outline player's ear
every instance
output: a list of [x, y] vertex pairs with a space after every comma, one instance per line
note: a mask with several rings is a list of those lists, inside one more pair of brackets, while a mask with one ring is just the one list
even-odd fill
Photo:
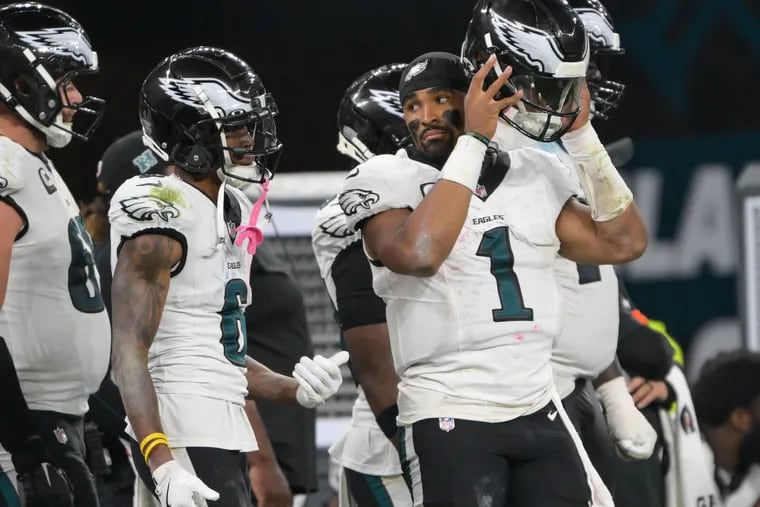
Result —
[[734, 429], [743, 434], [749, 432], [752, 426], [752, 419], [751, 414], [745, 407], [737, 407], [730, 414], [728, 420], [729, 423]]

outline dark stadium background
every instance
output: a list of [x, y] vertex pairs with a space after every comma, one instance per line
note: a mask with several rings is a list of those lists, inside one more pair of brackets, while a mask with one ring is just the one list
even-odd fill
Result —
[[[636, 141], [636, 156], [625, 172], [646, 209], [652, 240], [646, 256], [624, 272], [634, 298], [649, 315], [665, 320], [672, 332], [688, 348], [694, 337], [707, 335], [718, 341], [735, 334], [737, 250], [732, 179], [743, 169], [760, 158], [760, 3], [753, 0], [606, 0], [628, 52], [615, 66], [615, 76], [629, 86], [622, 106], [613, 120], [596, 126], [605, 142], [629, 135]], [[407, 61], [429, 49], [458, 52], [473, 2], [458, 0], [331, 0], [326, 2], [229, 0], [217, 1], [108, 1], [74, 0], [54, 2], [84, 24], [100, 57], [102, 71], [97, 77], [81, 82], [81, 88], [108, 100], [105, 121], [91, 142], [54, 153], [55, 160], [78, 199], [92, 196], [96, 163], [102, 150], [117, 136], [137, 127], [136, 98], [143, 77], [161, 58], [178, 49], [200, 44], [216, 45], [232, 50], [251, 64], [275, 96], [281, 111], [277, 127], [285, 146], [280, 172], [347, 169], [347, 162], [335, 150], [335, 111], [344, 89], [356, 76], [373, 67], [394, 61]]]

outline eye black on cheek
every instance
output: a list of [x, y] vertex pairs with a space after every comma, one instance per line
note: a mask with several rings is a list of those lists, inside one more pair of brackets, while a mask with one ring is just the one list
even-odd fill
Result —
[[421, 122], [417, 119], [410, 121], [407, 125], [409, 131], [413, 138], [413, 139], [417, 139], [417, 132], [419, 128]]
[[456, 128], [460, 130], [464, 127], [464, 121], [462, 113], [457, 109], [450, 109], [442, 112], [442, 117]]

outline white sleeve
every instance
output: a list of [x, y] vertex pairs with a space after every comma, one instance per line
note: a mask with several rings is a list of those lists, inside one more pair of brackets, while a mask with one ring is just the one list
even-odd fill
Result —
[[422, 195], [419, 189], [408, 183], [415, 177], [417, 166], [413, 161], [393, 155], [379, 155], [356, 167], [345, 179], [338, 199], [341, 207], [346, 216], [349, 227], [353, 230], [357, 229], [363, 221], [379, 213], [392, 209], [414, 209], [421, 200]]
[[186, 193], [186, 185], [174, 177], [150, 175], [133, 177], [120, 186], [112, 198], [108, 215], [113, 233], [123, 240], [142, 233], [162, 233], [184, 239], [187, 230], [193, 226], [194, 217], [191, 198]]
[[22, 167], [22, 163], [15, 149], [11, 146], [6, 145], [6, 143], [0, 142], [0, 197], [9, 197], [23, 188], [24, 183]]
[[535, 170], [540, 171], [543, 175], [551, 192], [550, 199], [553, 205], [557, 205], [557, 216], [561, 210], [569, 199], [581, 195], [581, 190], [579, 181], [576, 173], [574, 167], [569, 167], [555, 154], [532, 148], [524, 148], [520, 150], [525, 155], [527, 159], [526, 163]]

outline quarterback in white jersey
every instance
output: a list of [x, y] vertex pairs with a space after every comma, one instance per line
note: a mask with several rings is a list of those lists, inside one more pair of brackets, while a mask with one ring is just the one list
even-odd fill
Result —
[[[554, 389], [550, 364], [552, 343], [559, 330], [559, 298], [552, 265], [558, 251], [580, 262], [626, 262], [642, 254], [647, 236], [629, 191], [606, 156], [599, 161], [593, 189], [597, 198], [590, 209], [576, 202], [568, 168], [544, 152], [527, 149], [506, 153], [488, 148], [501, 110], [522, 99], [522, 90], [500, 101], [493, 98], [509, 77], [509, 68], [485, 90], [484, 79], [496, 62], [492, 57], [469, 83], [458, 57], [444, 52], [422, 55], [406, 67], [399, 89], [404, 117], [414, 139], [414, 150], [370, 159], [347, 177], [339, 200], [351, 226], [362, 230], [364, 247], [373, 264], [375, 292], [385, 299], [394, 361], [401, 380], [399, 388], [402, 464], [408, 466], [415, 504], [485, 505], [486, 496], [495, 505], [577, 505], [584, 501], [609, 506], [612, 500], [590, 463]], [[574, 26], [573, 35], [563, 33], [577, 44], [568, 58], [581, 58], [586, 44], [583, 29]], [[564, 6], [554, 6], [551, 15], [576, 23]], [[545, 455], [544, 445], [560, 451]]]
[[[113, 195], [109, 212], [113, 264], [112, 305], [114, 337], [113, 368], [127, 414], [130, 432], [135, 438], [132, 447], [138, 474], [150, 492], [157, 483], [156, 494], [163, 507], [205, 506], [208, 499], [221, 506], [251, 505], [245, 452], [256, 450], [256, 440], [245, 411], [245, 399], [255, 397], [294, 402], [313, 408], [337, 391], [342, 379], [338, 366], [348, 358], [301, 357], [292, 377], [280, 376], [247, 356], [244, 310], [249, 301], [250, 257], [263, 237], [256, 225], [274, 166], [269, 158], [282, 148], [276, 136], [274, 117], [277, 108], [258, 77], [246, 63], [225, 50], [200, 46], [176, 53], [158, 64], [144, 81], [140, 97], [140, 116], [146, 145], [168, 165], [174, 176], [147, 176], [128, 179]], [[262, 193], [254, 205], [238, 187], [261, 184]], [[136, 505], [151, 505], [155, 500], [138, 495]]]
[[[627, 390], [615, 357], [619, 319], [617, 278], [612, 266], [579, 264], [559, 255], [555, 259], [555, 274], [562, 293], [562, 329], [555, 341], [552, 357], [552, 367], [557, 390], [596, 464], [603, 474], [611, 472], [613, 457], [605, 423], [589, 381], [594, 379], [607, 412], [607, 419], [620, 451], [631, 458], [647, 458], [653, 450], [657, 435], [635, 406]], [[558, 71], [563, 64], [546, 60], [546, 54], [524, 54], [516, 51], [502, 31], [513, 15], [508, 5], [495, 3], [484, 9], [475, 9], [462, 48], [462, 57], [478, 68], [484, 65], [488, 51], [495, 51], [498, 56], [494, 76], [500, 75], [504, 65], [511, 63], [528, 67], [536, 60], [542, 60], [544, 73], [527, 70], [512, 78], [503, 91], [509, 93], [517, 86], [531, 85], [532, 95], [502, 113], [493, 141], [503, 150], [531, 147], [555, 154], [572, 172], [576, 196], [589, 201], [587, 182], [580, 178], [577, 166], [594, 157], [595, 145], [581, 140], [594, 134], [588, 118], [591, 111], [597, 111], [605, 117], [619, 99], [621, 85], [602, 82], [595, 65], [562, 69], [564, 93], [559, 96], [553, 94], [544, 74]], [[608, 14], [599, 1], [573, 0], [573, 5], [589, 35], [588, 52], [593, 63], [598, 51], [610, 54], [621, 52], [619, 35], [614, 31]], [[583, 103], [583, 111], [574, 123], [585, 127], [568, 133], [567, 113]], [[591, 77], [586, 88], [579, 90], [579, 83], [588, 73]], [[530, 37], [530, 33], [516, 30], [515, 36]], [[608, 474], [604, 482], [611, 483], [613, 478]], [[592, 95], [597, 103], [589, 102]]]
[[[12, 484], [18, 482], [21, 504], [60, 506], [98, 505], [94, 480], [85, 460], [83, 416], [88, 410], [88, 396], [97, 390], [106, 373], [111, 343], [110, 325], [101, 296], [91, 240], [83, 225], [76, 201], [46, 155], [48, 148], [63, 148], [72, 139], [87, 140], [100, 119], [101, 99], [83, 97], [73, 82], [80, 74], [98, 72], [98, 58], [80, 24], [63, 11], [35, 3], [14, 3], [0, 7], [0, 102], [0, 353], [4, 378], [0, 392], [0, 403], [4, 408], [0, 430], [0, 442], [9, 453], [16, 471], [8, 466], [8, 454], [0, 449], [0, 481], [7, 474]], [[68, 475], [74, 498], [64, 483], [63, 490], [55, 491], [55, 481]], [[14, 505], [18, 501], [12, 488], [3, 487], [5, 500]], [[19, 379], [11, 382], [21, 388], [12, 389], [5, 379], [8, 374]], [[50, 463], [63, 469], [65, 474], [56, 473]]]
[[[397, 389], [398, 377], [393, 367], [384, 302], [374, 293], [370, 265], [362, 249], [361, 234], [349, 228], [337, 195], [316, 214], [312, 236], [312, 246], [329, 296], [333, 304], [341, 330], [342, 344], [352, 357], [350, 368], [358, 388], [358, 395], [353, 407], [351, 424], [329, 450], [331, 457], [342, 465], [338, 501], [342, 507], [365, 506], [407, 507], [412, 505], [411, 495], [402, 475], [397, 447], [392, 442], [397, 440]], [[389, 64], [367, 72], [354, 81], [345, 93], [338, 110], [339, 151], [359, 163], [382, 153], [394, 153], [408, 142], [409, 135], [398, 101], [398, 83], [405, 64]]]

